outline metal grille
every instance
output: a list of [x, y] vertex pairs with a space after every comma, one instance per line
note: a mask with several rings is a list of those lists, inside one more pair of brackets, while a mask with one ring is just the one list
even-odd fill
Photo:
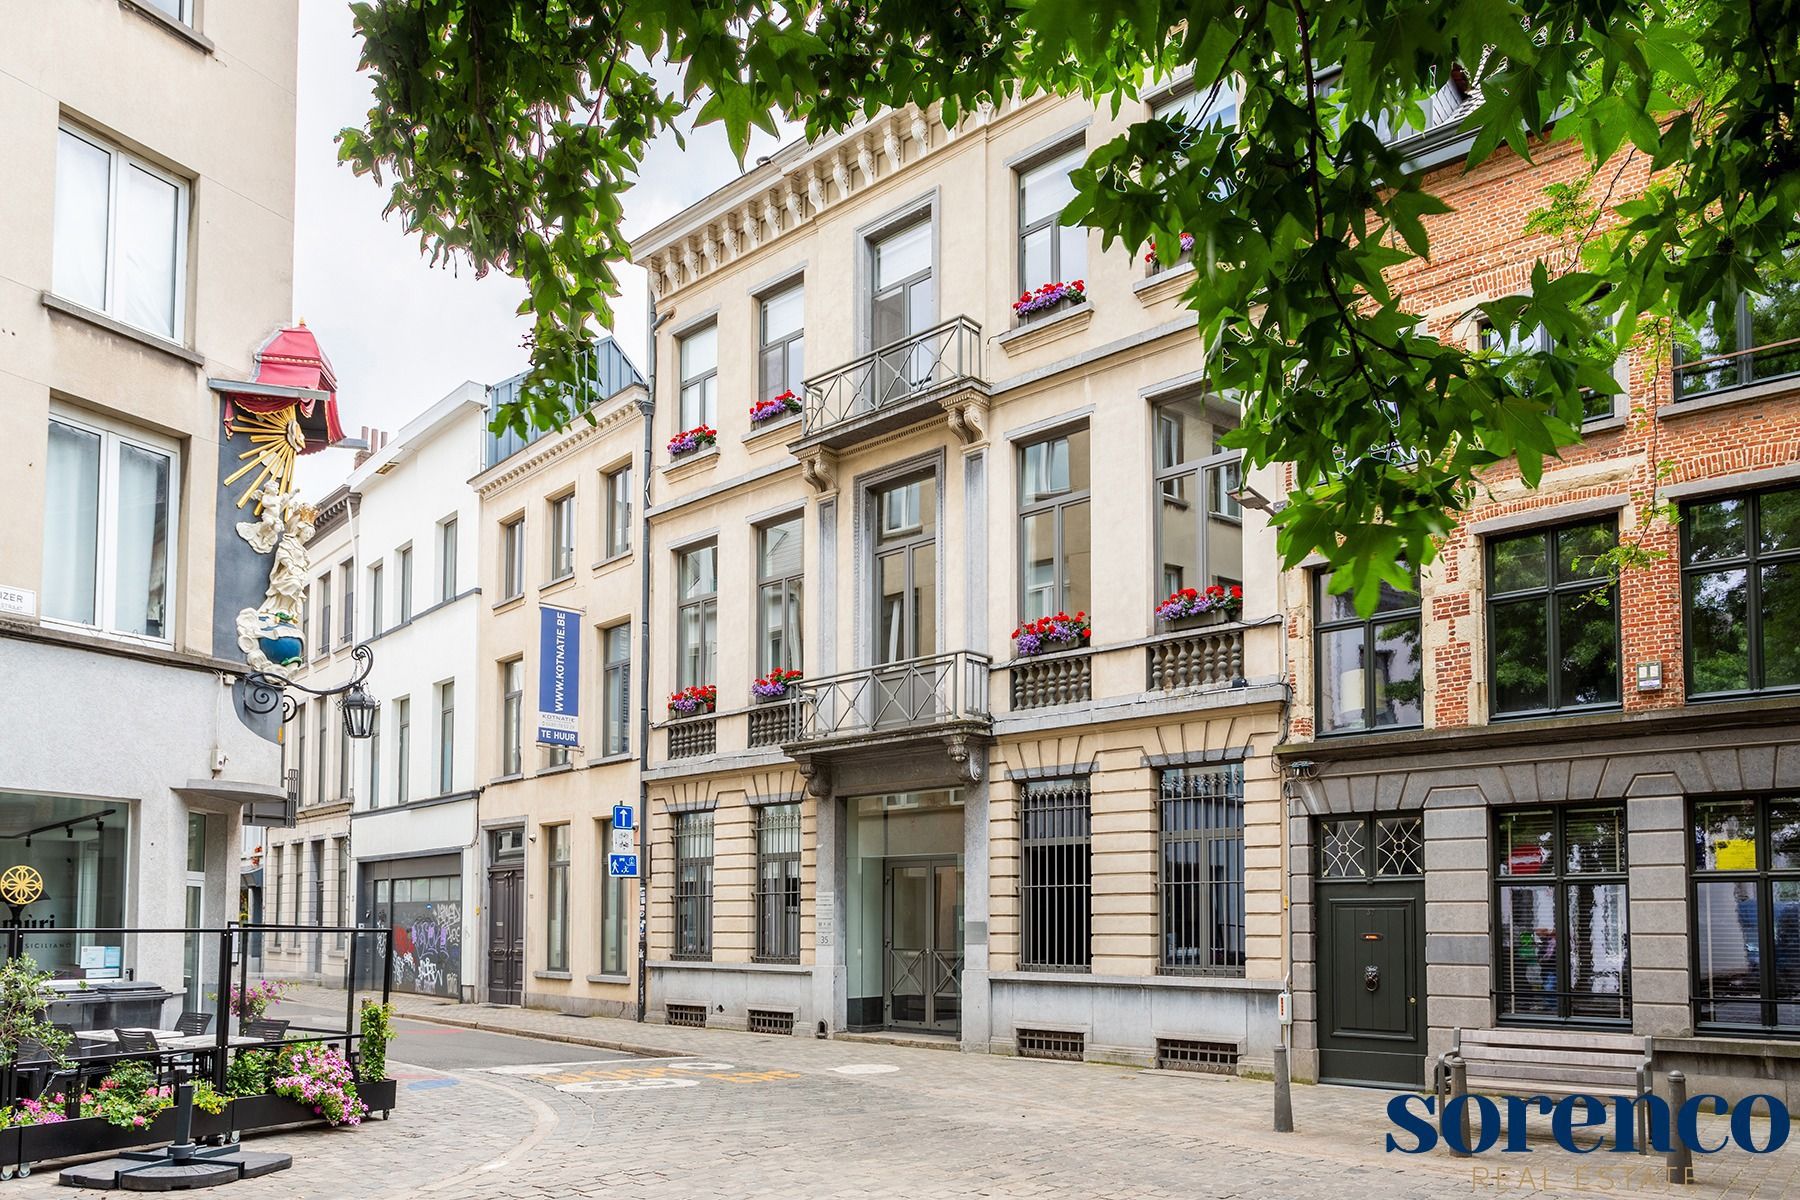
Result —
[[1385, 877], [1418, 875], [1423, 873], [1422, 845], [1422, 818], [1414, 816], [1381, 819], [1376, 824], [1376, 875]]
[[705, 1027], [707, 1018], [707, 1007], [700, 1005], [667, 1004], [666, 1009], [666, 1021], [668, 1025], [701, 1028]]
[[1242, 767], [1236, 763], [1212, 768], [1163, 770], [1159, 780], [1160, 901], [1162, 946], [1160, 971], [1169, 974], [1243, 976], [1245, 957], [1244, 826]]
[[1324, 878], [1336, 879], [1340, 878], [1359, 879], [1366, 875], [1366, 821], [1361, 818], [1322, 823], [1321, 862], [1321, 873]]
[[1082, 1061], [1084, 1057], [1085, 1034], [1072, 1032], [1022, 1029], [1016, 1031], [1017, 1051], [1020, 1057], [1073, 1061]]
[[1058, 780], [1029, 784], [1023, 798], [1021, 913], [1022, 917], [1021, 970], [1088, 971], [1091, 961], [1091, 793], [1086, 780]]
[[1243, 639], [1241, 628], [1193, 632], [1156, 641], [1147, 647], [1149, 690], [1169, 691], [1193, 688], [1214, 689], [1232, 686], [1243, 678]]
[[712, 949], [713, 862], [713, 814], [709, 812], [677, 813], [675, 821], [675, 881], [676, 939], [673, 958], [710, 960]]
[[757, 930], [756, 957], [759, 962], [799, 962], [800, 904], [801, 808], [797, 803], [764, 806], [756, 811], [756, 831], [758, 864], [756, 906]]
[[1014, 663], [1009, 669], [1011, 708], [1015, 711], [1091, 700], [1092, 653], [1084, 652], [1060, 654], [1037, 659], [1027, 659]]
[[793, 1013], [773, 1010], [749, 1009], [748, 1013], [747, 1028], [749, 1032], [789, 1036], [793, 1034], [795, 1018]]
[[1156, 1044], [1156, 1068], [1161, 1069], [1227, 1075], [1236, 1074], [1239, 1058], [1239, 1048], [1235, 1043], [1182, 1039], [1158, 1038]]
[[668, 727], [668, 754], [671, 759], [710, 755], [716, 751], [716, 718], [711, 716], [669, 722]]
[[947, 654], [896, 661], [833, 676], [806, 680], [800, 684], [804, 725], [797, 733], [806, 740], [885, 732], [962, 721], [987, 721], [990, 658], [966, 650]]
[[809, 437], [837, 426], [888, 409], [900, 408], [938, 387], [982, 379], [982, 339], [980, 325], [960, 315], [901, 341], [886, 345], [830, 372], [806, 381], [802, 432]]

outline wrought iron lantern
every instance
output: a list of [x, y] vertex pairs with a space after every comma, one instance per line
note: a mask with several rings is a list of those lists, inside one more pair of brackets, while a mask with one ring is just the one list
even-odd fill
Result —
[[279, 705], [283, 724], [295, 718], [301, 703], [288, 689], [319, 697], [338, 696], [346, 733], [353, 739], [366, 740], [372, 736], [380, 703], [370, 695], [363, 682], [372, 670], [373, 654], [367, 643], [353, 646], [352, 658], [359, 664], [351, 679], [336, 688], [314, 689], [269, 672], [251, 672], [245, 676], [246, 692], [244, 707], [247, 712], [260, 715], [273, 712]]

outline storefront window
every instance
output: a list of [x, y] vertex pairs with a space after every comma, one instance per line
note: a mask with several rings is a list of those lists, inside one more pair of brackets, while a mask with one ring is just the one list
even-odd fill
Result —
[[1800, 797], [1759, 798], [1696, 801], [1692, 821], [1696, 1022], [1698, 1027], [1800, 1032]]
[[1575, 1021], [1626, 1021], [1630, 1020], [1626, 863], [1623, 807], [1540, 809], [1504, 813], [1498, 821], [1495, 845], [1498, 896], [1497, 999], [1502, 1020]]
[[[124, 924], [130, 813], [125, 803], [0, 792], [0, 872], [17, 865], [33, 868], [43, 880], [42, 897], [22, 910], [25, 951], [45, 970], [90, 978], [118, 978], [122, 973], [122, 944], [102, 936], [73, 934], [79, 928], [117, 928]], [[2, 918], [8, 928], [14, 924], [10, 911]]]
[[[361, 868], [362, 909], [368, 923], [377, 927], [391, 926], [393, 933], [392, 982], [394, 989], [432, 995], [458, 996], [461, 988], [462, 884], [458, 857], [446, 855], [419, 859], [364, 863]], [[380, 987], [380, 976], [375, 976], [369, 986]]]

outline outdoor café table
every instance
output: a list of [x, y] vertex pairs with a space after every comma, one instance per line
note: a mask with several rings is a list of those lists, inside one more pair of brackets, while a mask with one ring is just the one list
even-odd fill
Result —
[[[159, 1051], [189, 1051], [214, 1049], [217, 1045], [216, 1034], [184, 1035], [175, 1030], [151, 1030]], [[117, 1042], [117, 1032], [111, 1029], [99, 1030], [77, 1031], [76, 1037], [97, 1042], [112, 1043]], [[228, 1039], [229, 1046], [247, 1046], [264, 1044], [264, 1039], [243, 1035], [231, 1035]]]

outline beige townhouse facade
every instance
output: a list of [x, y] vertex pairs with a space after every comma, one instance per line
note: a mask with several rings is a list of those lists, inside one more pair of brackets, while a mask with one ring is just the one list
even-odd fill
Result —
[[[481, 469], [471, 482], [479, 500], [479, 710], [483, 717], [476, 735], [485, 956], [478, 993], [489, 1003], [515, 1003], [612, 1016], [635, 1014], [640, 900], [638, 882], [606, 870], [614, 806], [638, 804], [639, 680], [632, 668], [641, 590], [638, 556], [646, 390], [641, 376], [609, 338], [592, 350], [586, 395], [564, 430], [532, 437], [486, 434]], [[521, 386], [522, 375], [490, 388], [490, 409]]]
[[[648, 777], [650, 1019], [824, 1035], [860, 1031], [959, 1042], [965, 1049], [1186, 1066], [1201, 1070], [1269, 1069], [1284, 969], [1282, 800], [1272, 764], [1286, 692], [1272, 530], [1239, 496], [1276, 494], [1275, 479], [1240, 480], [1236, 455], [1218, 444], [1238, 410], [1206, 387], [1203, 350], [1179, 298], [1194, 271], [1056, 224], [1075, 164], [1141, 113], [1107, 114], [1077, 100], [1034, 98], [945, 127], [926, 112], [886, 112], [838, 137], [790, 147], [633, 244], [654, 291], [655, 448], [649, 470], [650, 645], [644, 656], [654, 720]], [[1214, 588], [1240, 602], [1164, 622], [1154, 612], [1174, 592]], [[1197, 111], [1194, 96], [1166, 87], [1143, 104]]]

